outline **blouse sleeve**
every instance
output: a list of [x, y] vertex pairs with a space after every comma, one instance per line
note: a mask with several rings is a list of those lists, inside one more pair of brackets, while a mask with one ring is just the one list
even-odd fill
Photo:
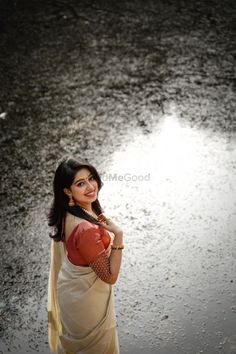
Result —
[[109, 258], [106, 253], [103, 253], [102, 255], [97, 258], [96, 259], [95, 261], [89, 264], [89, 265], [93, 270], [99, 278], [105, 282], [110, 283], [111, 274], [110, 269], [110, 263]]
[[79, 238], [77, 240], [77, 248], [78, 248], [81, 255], [86, 262], [88, 264], [89, 264], [95, 261], [98, 257], [102, 255], [105, 251], [104, 245], [102, 241], [101, 235], [98, 229], [92, 227], [85, 230], [81, 233]]

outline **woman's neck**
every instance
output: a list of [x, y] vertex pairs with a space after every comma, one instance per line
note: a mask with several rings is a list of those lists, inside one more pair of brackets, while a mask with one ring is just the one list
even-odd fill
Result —
[[89, 212], [93, 213], [92, 204], [91, 203], [89, 204], [85, 204], [87, 205], [83, 204], [85, 205], [79, 204], [79, 206]]

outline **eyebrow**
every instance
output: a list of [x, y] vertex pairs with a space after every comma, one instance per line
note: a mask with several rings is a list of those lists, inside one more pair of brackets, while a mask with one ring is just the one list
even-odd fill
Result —
[[[84, 181], [86, 179], [80, 179], [74, 182], [74, 184], [75, 184], [81, 181]], [[91, 173], [87, 176], [88, 179], [91, 175], [92, 177], [92, 173]]]

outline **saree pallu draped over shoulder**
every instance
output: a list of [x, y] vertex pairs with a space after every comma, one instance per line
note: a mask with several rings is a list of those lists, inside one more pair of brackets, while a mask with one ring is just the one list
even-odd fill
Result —
[[48, 324], [49, 346], [52, 352], [58, 354], [119, 354], [119, 345], [116, 324], [116, 320], [112, 285], [106, 283], [101, 280], [90, 267], [77, 266], [71, 263], [66, 256], [65, 248], [63, 243], [52, 241], [51, 250], [51, 262], [49, 278], [48, 297]]

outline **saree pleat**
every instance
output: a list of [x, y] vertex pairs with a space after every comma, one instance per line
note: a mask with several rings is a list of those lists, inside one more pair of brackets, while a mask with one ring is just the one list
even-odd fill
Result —
[[57, 293], [57, 281], [59, 272], [63, 261], [66, 255], [66, 251], [64, 245], [64, 243], [60, 242], [54, 242], [52, 239], [51, 244], [51, 253], [50, 258], [51, 260], [50, 265], [48, 287], [48, 299], [47, 303], [48, 319], [48, 340], [50, 349], [53, 353], [57, 353], [57, 349], [60, 347], [59, 337], [61, 333], [60, 309], [59, 307]]
[[[71, 263], [65, 255], [63, 258], [63, 252], [60, 246], [56, 245], [58, 257], [56, 262], [57, 266], [51, 274], [51, 289], [49, 285], [51, 297], [51, 305], [47, 308], [52, 311], [49, 320], [49, 345], [52, 352], [59, 354], [119, 354], [119, 345], [117, 333], [113, 291], [112, 285], [106, 283], [101, 280], [90, 267], [77, 266]], [[55, 256], [55, 245], [53, 245], [53, 251]]]

